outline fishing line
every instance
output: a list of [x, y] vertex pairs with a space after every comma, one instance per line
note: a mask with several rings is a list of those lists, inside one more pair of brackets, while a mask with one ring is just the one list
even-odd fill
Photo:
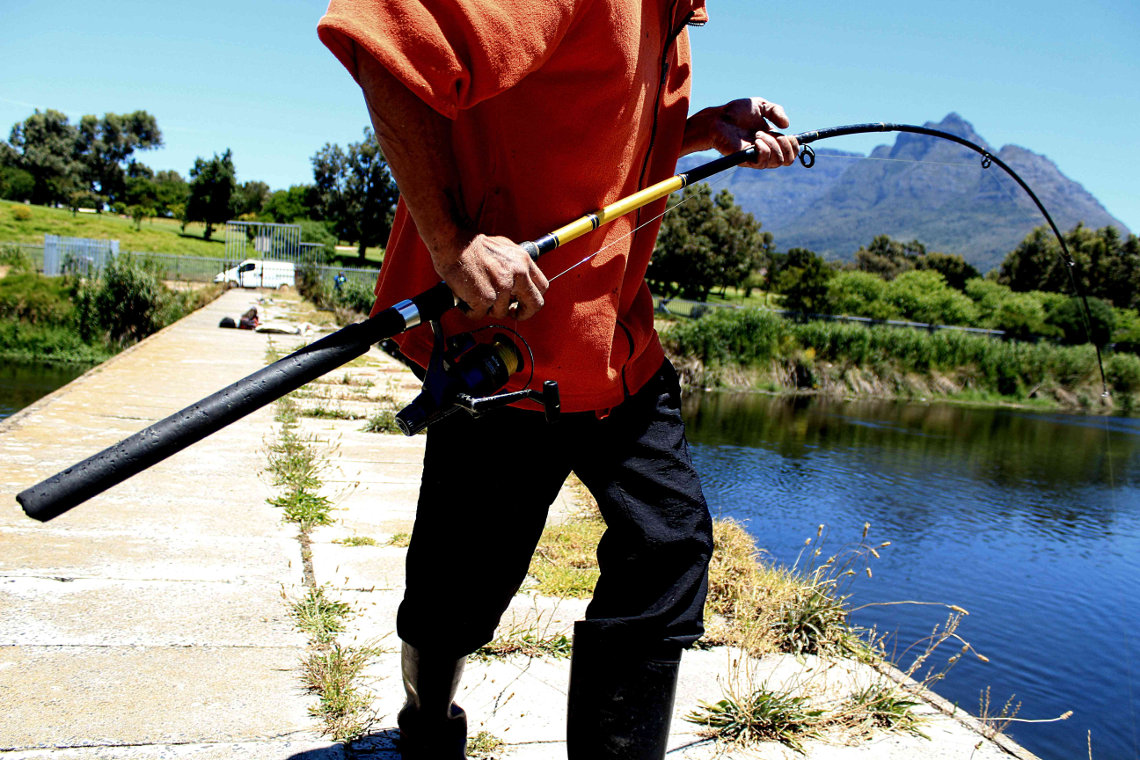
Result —
[[934, 161], [922, 159], [910, 159], [890, 158], [858, 155], [830, 154], [831, 153], [821, 155], [817, 153], [817, 158], [838, 159], [844, 159], [856, 161], [872, 161], [938, 165], [967, 167], [976, 168], [977, 164], [970, 162], [962, 162]]

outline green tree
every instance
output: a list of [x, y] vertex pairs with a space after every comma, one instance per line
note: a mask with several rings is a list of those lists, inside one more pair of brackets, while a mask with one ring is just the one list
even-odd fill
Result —
[[158, 206], [157, 196], [158, 192], [154, 172], [148, 167], [140, 163], [132, 161], [127, 168], [121, 201], [128, 206], [144, 206], [153, 209]]
[[948, 287], [943, 276], [939, 272], [913, 270], [900, 275], [888, 284], [886, 298], [898, 311], [903, 318], [922, 323], [970, 326], [976, 323], [978, 312], [972, 300], [960, 292]]
[[991, 280], [975, 278], [966, 283], [965, 292], [974, 302], [978, 310], [978, 323], [980, 327], [1005, 331], [1008, 336], [1022, 340], [1030, 340], [1043, 336], [1053, 337], [1058, 334], [1056, 329], [1046, 323], [1045, 295], [1039, 291], [1024, 293], [1015, 293], [1007, 286]]
[[189, 198], [189, 185], [176, 170], [160, 170], [154, 175], [155, 195], [155, 208], [160, 215], [173, 217], [177, 219], [184, 210]]
[[937, 252], [930, 252], [918, 257], [915, 261], [915, 267], [920, 270], [931, 270], [940, 273], [951, 288], [963, 292], [967, 282], [980, 276], [979, 271], [971, 265], [960, 255]]
[[897, 242], [886, 235], [880, 235], [875, 237], [869, 246], [859, 248], [854, 257], [854, 268], [859, 271], [868, 272], [879, 276], [885, 280], [892, 280], [902, 273], [916, 268], [916, 262], [919, 257], [925, 255], [925, 247], [917, 240], [906, 243]]
[[365, 128], [363, 142], [350, 144], [344, 151], [338, 145], [327, 144], [312, 157], [315, 183], [320, 200], [320, 214], [331, 226], [340, 239], [357, 242], [359, 259], [364, 260], [367, 246], [382, 244], [388, 237], [398, 192], [386, 161], [370, 128]]
[[0, 143], [0, 198], [19, 201], [31, 199], [35, 186], [34, 179], [30, 173], [13, 165], [7, 165], [2, 158], [2, 150], [6, 145]]
[[679, 202], [665, 215], [646, 277], [655, 291], [667, 296], [678, 296], [705, 301], [714, 287], [741, 286], [760, 265], [771, 248], [772, 235], [761, 231], [761, 226], [752, 215], [739, 208], [730, 192], [722, 191], [714, 198], [708, 185], [702, 183], [684, 189]]
[[32, 204], [43, 205], [66, 204], [71, 194], [79, 189], [79, 177], [82, 167], [76, 155], [78, 131], [63, 113], [50, 109], [42, 113], [38, 109], [24, 121], [13, 126], [4, 155], [6, 164], [27, 173], [32, 179], [32, 189], [28, 199]]
[[214, 224], [223, 223], [232, 217], [232, 200], [236, 186], [234, 165], [231, 152], [228, 148], [221, 156], [216, 155], [210, 160], [197, 158], [193, 167], [190, 171], [189, 195], [185, 211], [185, 220], [190, 221], [200, 221], [206, 224], [204, 237], [207, 241], [211, 238]]
[[837, 273], [828, 281], [827, 294], [828, 310], [832, 313], [844, 315], [866, 317], [874, 319], [887, 319], [899, 316], [896, 310], [886, 299], [888, 283], [875, 274], [863, 271], [842, 271]]
[[262, 209], [262, 215], [277, 223], [291, 223], [303, 219], [314, 219], [320, 217], [320, 198], [315, 185], [292, 185], [288, 190], [279, 190], [272, 193], [266, 201]]
[[1099, 298], [1089, 297], [1087, 301], [1090, 312], [1086, 315], [1081, 298], [1067, 298], [1049, 310], [1046, 320], [1060, 331], [1062, 342], [1069, 345], [1078, 345], [1090, 342], [1102, 347], [1110, 341], [1116, 325], [1116, 318], [1111, 306]]
[[77, 128], [75, 152], [81, 166], [80, 181], [94, 192], [107, 198], [112, 203], [126, 203], [127, 164], [136, 150], [146, 150], [163, 146], [162, 137], [155, 118], [144, 110], [126, 114], [107, 113], [101, 118], [91, 115], [83, 115]]
[[775, 289], [784, 295], [783, 305], [786, 309], [807, 313], [827, 313], [831, 308], [828, 299], [828, 285], [835, 272], [823, 259], [810, 250], [801, 248], [791, 248], [782, 259], [782, 266], [775, 278]]
[[232, 211], [235, 216], [260, 215], [270, 196], [270, 189], [266, 183], [259, 181], [248, 181], [235, 188]]
[[[1133, 234], [1124, 239], [1115, 228], [1109, 226], [1094, 231], [1079, 224], [1063, 236], [1074, 261], [1073, 276], [1082, 292], [1109, 301], [1118, 308], [1140, 308], [1140, 240]], [[1074, 295], [1074, 289], [1070, 277], [1070, 268], [1064, 261], [1059, 244], [1046, 227], [1038, 227], [1004, 259], [999, 272], [998, 280], [1016, 291], [1039, 290]]]

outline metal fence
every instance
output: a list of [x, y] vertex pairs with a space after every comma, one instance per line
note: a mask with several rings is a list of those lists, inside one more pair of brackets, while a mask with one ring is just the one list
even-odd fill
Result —
[[92, 276], [100, 272], [119, 251], [119, 240], [109, 240], [76, 238], [45, 234], [44, 239], [42, 268], [46, 276], [57, 276], [68, 273], [84, 276]]
[[236, 221], [226, 221], [225, 236], [225, 258], [229, 260], [260, 259], [292, 262], [298, 265], [313, 260], [318, 251], [311, 246], [304, 246], [301, 242], [301, 225], [292, 224]]

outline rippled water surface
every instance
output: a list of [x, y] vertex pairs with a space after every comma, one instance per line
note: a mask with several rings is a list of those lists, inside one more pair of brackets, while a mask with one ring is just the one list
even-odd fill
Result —
[[[690, 441], [713, 514], [745, 522], [762, 547], [780, 562], [792, 564], [821, 523], [827, 526], [825, 538], [831, 552], [859, 542], [864, 523], [871, 523], [868, 541], [892, 543], [851, 588], [853, 605], [908, 600], [954, 603], [970, 611], [959, 632], [991, 663], [965, 658], [935, 690], [976, 714], [981, 690], [989, 686], [998, 710], [1011, 694], [1022, 705], [1018, 717], [1043, 720], [1072, 709], [1074, 717], [1062, 723], [1012, 725], [1008, 733], [1046, 760], [1087, 757], [1087, 732], [1091, 730], [1094, 759], [1140, 758], [1140, 420], [942, 406], [834, 402], [710, 393], [689, 398], [686, 407]], [[898, 633], [893, 641], [903, 648], [921, 639], [946, 618], [944, 608], [888, 605], [856, 612], [856, 623]]]

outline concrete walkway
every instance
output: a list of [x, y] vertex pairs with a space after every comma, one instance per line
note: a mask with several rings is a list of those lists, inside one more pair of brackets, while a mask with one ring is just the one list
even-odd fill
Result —
[[[395, 716], [402, 702], [394, 622], [403, 584], [403, 551], [390, 540], [411, 530], [424, 439], [362, 432], [360, 420], [304, 418], [300, 430], [329, 453], [324, 493], [336, 503], [336, 524], [314, 531], [310, 564], [315, 582], [354, 609], [341, 642], [378, 651], [361, 682], [370, 693], [372, 725], [366, 738], [347, 748], [322, 736], [299, 676], [308, 641], [294, 626], [288, 603], [304, 596], [305, 559], [296, 532], [266, 500], [276, 493], [265, 474], [267, 444], [281, 431], [270, 407], [259, 411], [46, 525], [26, 519], [13, 497], [21, 490], [263, 366], [270, 348], [284, 354], [300, 344], [301, 337], [218, 329], [222, 316], [237, 316], [256, 301], [266, 321], [289, 327], [304, 320], [293, 299], [235, 290], [0, 424], [0, 753], [13, 760], [119, 758], [318, 760], [349, 757], [394, 760]], [[468, 710], [471, 734], [485, 730], [507, 743], [494, 757], [527, 760], [562, 757], [568, 660], [515, 658], [469, 664], [458, 702]], [[724, 648], [685, 654], [669, 757], [681, 759], [798, 757], [780, 744], [728, 751], [701, 739], [683, 718], [701, 702], [717, 702], [734, 679], [738, 688], [781, 681], [817, 691], [868, 680], [872, 674], [814, 661], [778, 657], [748, 668]], [[924, 706], [922, 731], [931, 739], [885, 732], [849, 744], [834, 736], [806, 743], [808, 758], [1032, 758], [1009, 740], [983, 740], [976, 723]], [[414, 377], [376, 350], [308, 391], [297, 403], [365, 415], [415, 394]], [[585, 604], [543, 598], [523, 588], [503, 627], [549, 635], [569, 629]], [[572, 494], [564, 490], [554, 515], [574, 508]]]

